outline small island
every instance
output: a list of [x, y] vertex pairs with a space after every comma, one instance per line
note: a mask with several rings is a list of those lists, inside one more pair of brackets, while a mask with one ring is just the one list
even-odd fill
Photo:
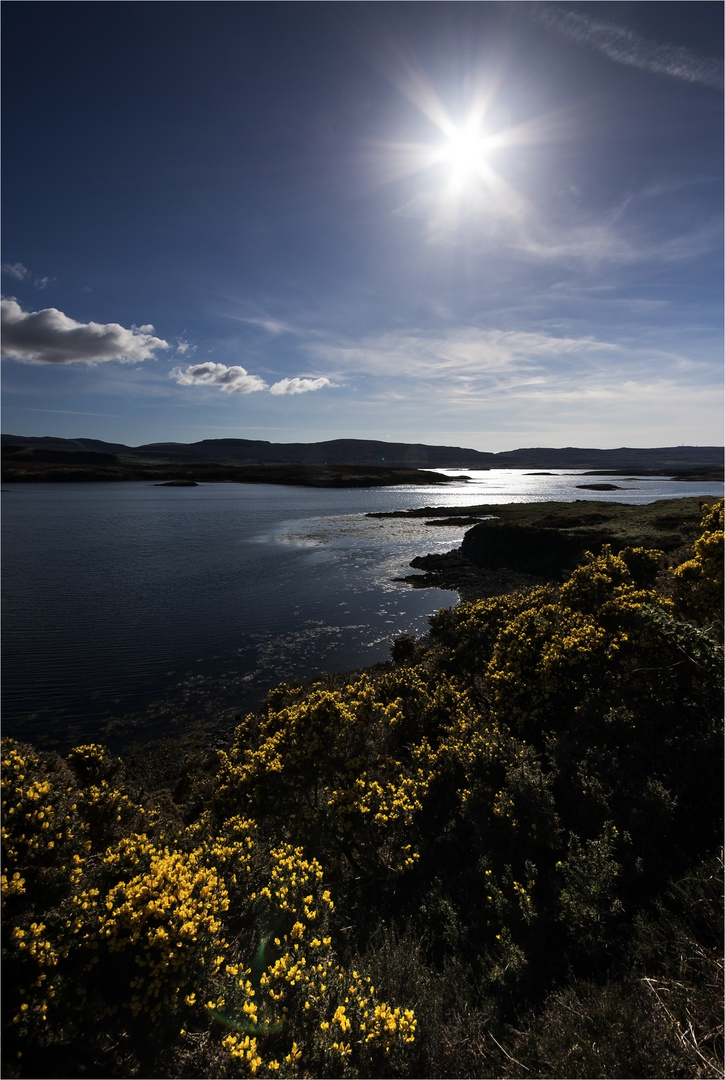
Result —
[[577, 489], [597, 491], [606, 491], [625, 490], [619, 485], [603, 482], [599, 483], [581, 484], [575, 485]]
[[189, 479], [178, 479], [157, 483], [153, 486], [160, 487], [195, 487], [199, 486], [197, 481]]

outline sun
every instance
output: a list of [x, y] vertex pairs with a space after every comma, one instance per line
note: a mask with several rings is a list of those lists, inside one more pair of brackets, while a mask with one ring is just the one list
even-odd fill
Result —
[[471, 124], [461, 128], [452, 128], [447, 133], [446, 141], [440, 149], [438, 159], [448, 167], [451, 186], [455, 188], [463, 187], [481, 174], [484, 168], [488, 140], [484, 132], [476, 125]]

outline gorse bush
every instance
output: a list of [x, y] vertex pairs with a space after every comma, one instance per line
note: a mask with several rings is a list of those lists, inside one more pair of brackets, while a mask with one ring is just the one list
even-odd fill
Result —
[[[708, 509], [691, 557], [671, 568], [660, 552], [639, 548], [591, 553], [564, 583], [467, 603], [433, 616], [427, 640], [398, 642], [387, 667], [353, 677], [275, 689], [260, 714], [247, 716], [222, 754], [208, 800], [182, 805], [136, 788], [121, 762], [100, 745], [78, 746], [64, 759], [7, 739], [3, 741], [4, 1060], [6, 1076], [618, 1076], [635, 1062], [641, 1076], [716, 1076], [722, 1073], [722, 1032], [713, 1003], [721, 992], [717, 881], [712, 862], [720, 843], [722, 653], [721, 646], [722, 504]], [[698, 917], [686, 925], [683, 896], [698, 896]]]
[[682, 609], [696, 618], [712, 624], [719, 629], [722, 642], [723, 612], [722, 608], [723, 586], [723, 502], [719, 501], [704, 512], [702, 524], [703, 532], [695, 543], [693, 557], [674, 568], [673, 573], [677, 598]]
[[[23, 812], [19, 834], [9, 823], [3, 833], [7, 862], [24, 866], [10, 873], [4, 893], [12, 926], [5, 948], [8, 1045], [15, 1050], [7, 1068], [20, 1074], [45, 1046], [85, 1044], [81, 1059], [102, 1056], [103, 1035], [115, 1031], [118, 1073], [143, 1072], [149, 1059], [175, 1043], [180, 1062], [202, 1043], [215, 1075], [296, 1075], [303, 1070], [328, 1075], [356, 1075], [380, 1055], [394, 1061], [397, 1051], [415, 1038], [416, 1020], [411, 1010], [383, 1002], [363, 972], [347, 971], [336, 955], [329, 918], [335, 906], [319, 863], [291, 845], [261, 841], [254, 821], [232, 816], [217, 831], [208, 814], [188, 828], [137, 805], [133, 809], [150, 828], [96, 846], [82, 826], [55, 834], [65, 841], [78, 829], [80, 850], [59, 867], [38, 864], [39, 845], [18, 842], [53, 818], [53, 803], [75, 800], [69, 811], [84, 807], [85, 786], [73, 787], [64, 768], [57, 769], [62, 787], [52, 785], [54, 757], [35, 754], [8, 739], [4, 748], [3, 811], [13, 824], [30, 801], [43, 809]], [[62, 873], [67, 888], [56, 887], [56, 903], [41, 922], [30, 917], [34, 907], [43, 902], [43, 882]], [[119, 787], [105, 801], [115, 801], [117, 834], [132, 798]], [[83, 776], [89, 756], [104, 757], [103, 747], [83, 747]]]

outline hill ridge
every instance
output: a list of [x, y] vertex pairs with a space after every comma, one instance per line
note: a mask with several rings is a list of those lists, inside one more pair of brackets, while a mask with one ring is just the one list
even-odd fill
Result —
[[24, 447], [56, 451], [106, 453], [127, 460], [174, 464], [200, 462], [235, 464], [366, 465], [425, 468], [600, 468], [646, 470], [722, 466], [724, 453], [722, 446], [676, 446], [643, 448], [623, 447], [606, 449], [571, 447], [532, 447], [494, 453], [459, 447], [359, 439], [341, 439], [304, 443], [300, 442], [280, 443], [239, 438], [206, 439], [191, 443], [164, 441], [135, 446], [82, 437], [73, 439], [48, 436], [24, 436], [2, 434], [2, 447]]

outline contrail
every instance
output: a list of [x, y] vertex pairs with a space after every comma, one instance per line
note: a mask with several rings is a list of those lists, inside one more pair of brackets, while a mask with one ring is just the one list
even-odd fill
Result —
[[709, 57], [702, 57], [686, 47], [656, 43], [629, 29], [584, 15], [547, 5], [539, 8], [536, 15], [539, 19], [565, 36], [588, 45], [602, 52], [616, 62], [721, 90], [723, 84], [723, 60]]

